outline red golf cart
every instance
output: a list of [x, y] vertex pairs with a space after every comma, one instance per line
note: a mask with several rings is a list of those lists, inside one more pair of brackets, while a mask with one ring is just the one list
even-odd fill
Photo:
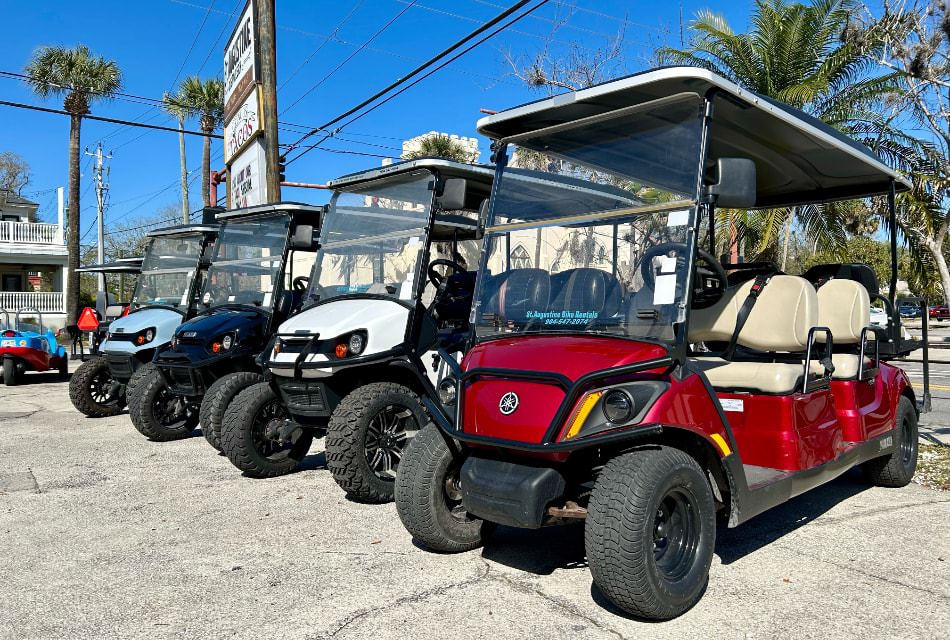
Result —
[[[731, 528], [860, 464], [875, 485], [897, 487], [908, 484], [916, 468], [918, 403], [906, 375], [886, 361], [922, 346], [901, 339], [900, 317], [893, 307], [896, 273], [884, 297], [869, 266], [857, 264], [820, 265], [802, 276], [782, 273], [771, 263], [729, 264], [716, 258], [717, 209], [764, 209], [859, 198], [888, 203], [894, 231], [894, 198], [908, 183], [861, 145], [803, 113], [743, 89], [707, 70], [667, 67], [522, 106], [481, 119], [478, 131], [494, 139], [495, 186], [487, 213], [469, 348], [454, 378], [437, 389], [442, 405], [428, 404], [434, 422], [421, 430], [405, 452], [396, 484], [396, 502], [402, 522], [419, 542], [438, 551], [462, 551], [480, 546], [494, 523], [530, 528], [585, 520], [586, 557], [597, 588], [622, 610], [648, 619], [669, 619], [689, 609], [703, 594], [716, 540], [717, 512]], [[892, 321], [883, 329], [868, 322], [871, 299], [884, 305]], [[528, 158], [544, 157], [545, 173], [517, 168]], [[896, 236], [892, 235], [893, 263], [896, 271]]]

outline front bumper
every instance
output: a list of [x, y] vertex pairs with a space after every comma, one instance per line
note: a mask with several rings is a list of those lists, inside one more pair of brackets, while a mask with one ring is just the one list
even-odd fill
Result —
[[542, 525], [548, 505], [564, 493], [566, 481], [559, 471], [550, 467], [535, 467], [516, 463], [469, 456], [461, 467], [462, 502], [468, 512], [476, 516], [495, 523], [524, 528], [538, 528]]
[[275, 376], [271, 379], [291, 416], [302, 416], [308, 418], [328, 418], [339, 403], [341, 399], [337, 393], [325, 383], [306, 379], [297, 379]]

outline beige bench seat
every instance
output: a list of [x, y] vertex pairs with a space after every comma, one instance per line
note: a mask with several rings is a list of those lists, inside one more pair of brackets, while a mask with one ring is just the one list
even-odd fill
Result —
[[719, 389], [756, 391], [768, 394], [791, 394], [802, 387], [803, 364], [756, 362], [732, 362], [716, 357], [700, 357], [691, 359], [691, 363], [704, 372], [713, 387]]

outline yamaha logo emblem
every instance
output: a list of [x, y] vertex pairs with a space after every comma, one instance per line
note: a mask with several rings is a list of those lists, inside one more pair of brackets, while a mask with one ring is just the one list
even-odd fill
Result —
[[502, 414], [507, 416], [513, 413], [519, 407], [519, 397], [513, 392], [507, 392], [501, 399], [499, 403], [499, 409]]

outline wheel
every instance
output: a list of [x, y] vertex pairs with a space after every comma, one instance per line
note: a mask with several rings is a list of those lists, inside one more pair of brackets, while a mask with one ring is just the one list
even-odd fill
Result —
[[595, 584], [608, 599], [626, 612], [649, 619], [666, 620], [684, 613], [700, 599], [706, 585], [715, 542], [715, 511], [712, 493], [703, 471], [692, 457], [675, 448], [659, 447], [634, 451], [614, 458], [604, 467], [591, 494], [585, 528], [585, 546], [589, 565]]
[[313, 438], [312, 431], [288, 422], [287, 413], [280, 399], [267, 382], [259, 382], [246, 388], [238, 394], [226, 410], [221, 424], [220, 439], [221, 449], [235, 466], [249, 476], [258, 478], [273, 477], [290, 473], [309, 451]]
[[404, 526], [416, 540], [433, 550], [443, 552], [462, 552], [481, 547], [494, 528], [494, 524], [472, 516], [463, 508], [459, 480], [460, 460], [455, 460], [442, 435], [434, 424], [428, 422], [406, 447], [395, 483], [395, 502], [398, 514]]
[[417, 395], [402, 385], [384, 382], [364, 385], [349, 393], [334, 411], [328, 424], [325, 442], [327, 465], [337, 483], [350, 497], [363, 502], [378, 503], [391, 502], [394, 496], [394, 480], [406, 443], [426, 421], [424, 410]]
[[895, 428], [893, 432], [894, 444], [894, 451], [888, 455], [873, 459], [862, 464], [862, 469], [870, 482], [877, 486], [897, 488], [905, 486], [911, 481], [916, 470], [918, 451], [918, 423], [916, 410], [911, 400], [903, 395], [898, 405]]
[[151, 362], [147, 362], [136, 369], [130, 377], [129, 381], [126, 384], [126, 389], [125, 393], [131, 414], [131, 407], [137, 385], [155, 369], [155, 365]]
[[130, 405], [130, 417], [137, 430], [152, 441], [168, 441], [188, 437], [198, 424], [198, 410], [189, 404], [185, 398], [171, 395], [159, 370], [153, 368], [136, 384]]
[[14, 386], [17, 382], [16, 364], [12, 358], [5, 358], [3, 361], [3, 381], [5, 386]]
[[58, 370], [58, 374], [61, 380], [66, 380], [69, 378], [68, 365], [68, 357], [65, 353], [60, 360], [60, 364]]
[[125, 406], [126, 398], [120, 387], [118, 391], [113, 389], [116, 383], [109, 369], [108, 363], [104, 357], [96, 357], [82, 363], [75, 372], [69, 383], [69, 396], [74, 407], [83, 414], [89, 417], [106, 417], [119, 414]]
[[220, 436], [222, 420], [228, 406], [239, 392], [253, 384], [263, 381], [263, 377], [260, 373], [248, 372], [237, 372], [222, 376], [208, 388], [202, 400], [199, 415], [199, 421], [204, 437], [216, 450], [221, 451]]

